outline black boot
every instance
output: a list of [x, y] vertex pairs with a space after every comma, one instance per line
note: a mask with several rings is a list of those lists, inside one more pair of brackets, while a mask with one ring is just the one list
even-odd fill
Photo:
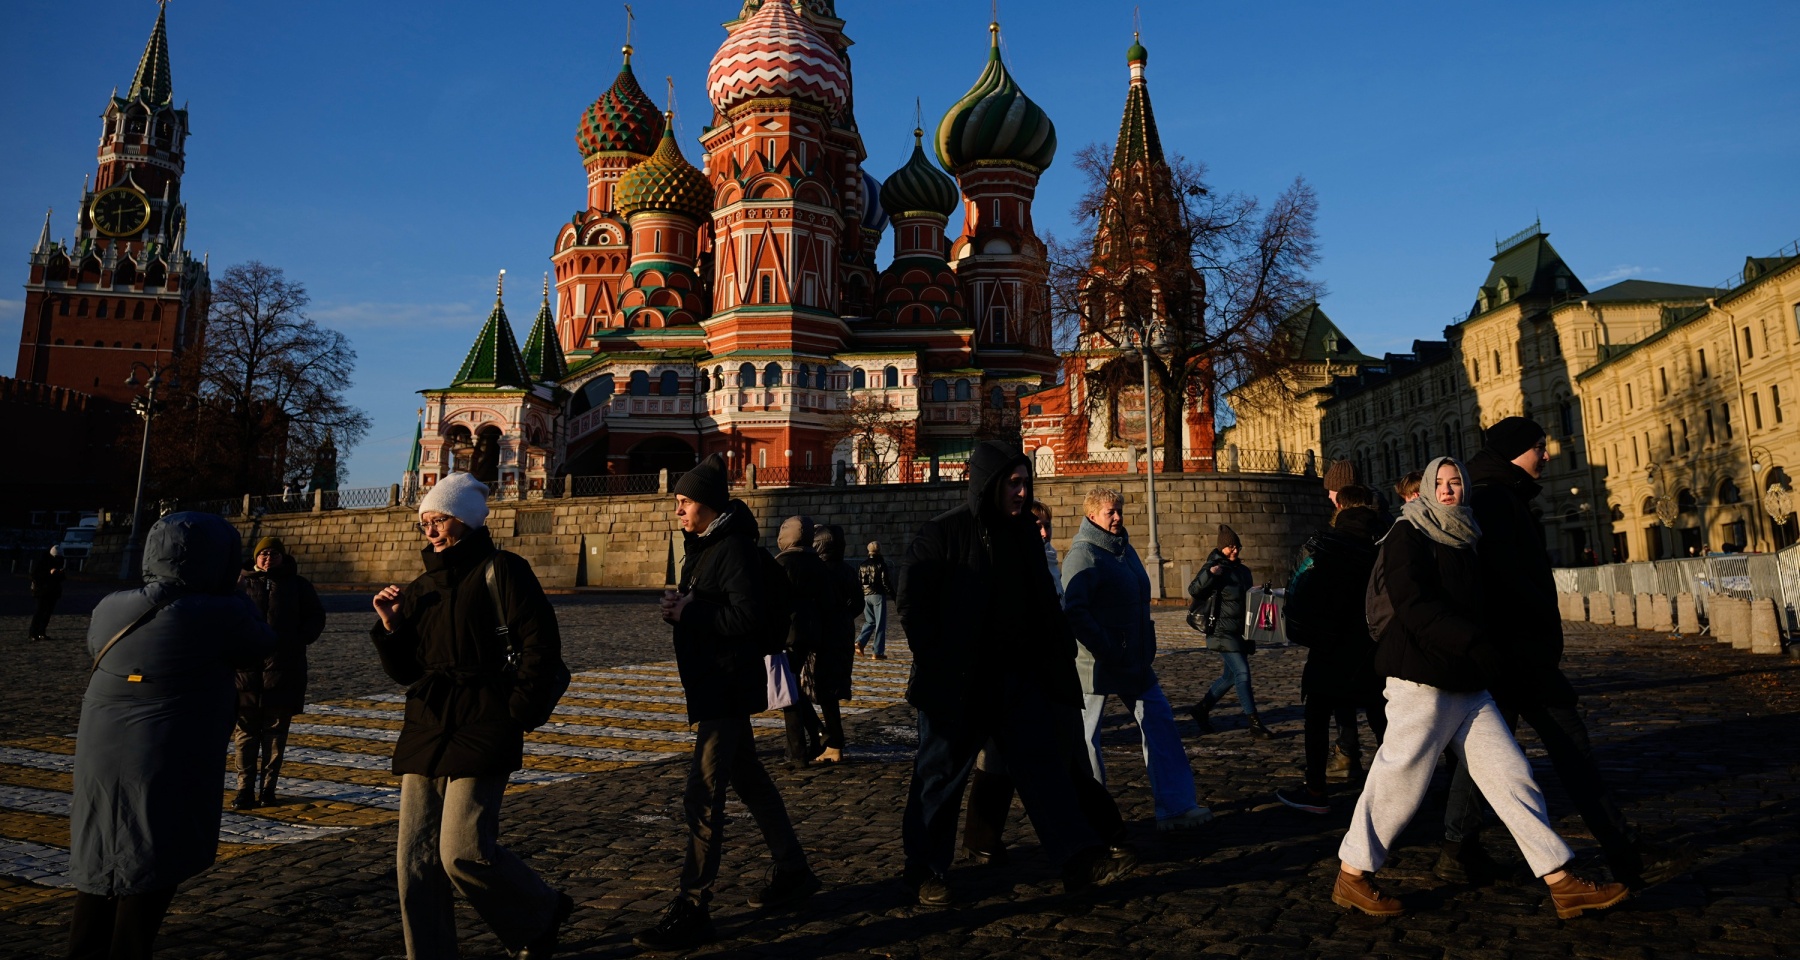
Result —
[[237, 792], [232, 804], [233, 809], [238, 810], [254, 809], [258, 805], [255, 789], [250, 786], [241, 786]]
[[1264, 740], [1271, 739], [1273, 734], [1262, 722], [1259, 715], [1254, 713], [1249, 715], [1249, 719], [1247, 728], [1252, 737]]
[[664, 951], [685, 950], [711, 942], [716, 936], [708, 907], [681, 894], [670, 906], [659, 923], [635, 936], [632, 941], [638, 946], [650, 950]]
[[1202, 734], [1208, 734], [1216, 732], [1216, 728], [1212, 724], [1209, 717], [1210, 710], [1216, 705], [1217, 701], [1209, 695], [1188, 709]]

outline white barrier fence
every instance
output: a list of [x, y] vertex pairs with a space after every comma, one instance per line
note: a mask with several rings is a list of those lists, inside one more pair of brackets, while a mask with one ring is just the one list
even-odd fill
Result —
[[1739, 554], [1558, 569], [1553, 572], [1565, 618], [1689, 634], [1710, 632], [1716, 639], [1753, 652], [1780, 653], [1786, 646], [1782, 637], [1800, 635], [1800, 548], [1799, 544], [1775, 554]]

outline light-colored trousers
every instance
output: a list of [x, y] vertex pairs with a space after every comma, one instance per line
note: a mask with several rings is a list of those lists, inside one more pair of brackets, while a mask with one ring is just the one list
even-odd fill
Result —
[[1527, 760], [1488, 692], [1459, 693], [1390, 677], [1385, 686], [1389, 727], [1373, 762], [1338, 855], [1344, 864], [1370, 873], [1379, 870], [1387, 861], [1391, 845], [1418, 811], [1444, 748], [1453, 745], [1469, 769], [1472, 779], [1513, 837], [1535, 876], [1542, 877], [1565, 866], [1573, 853], [1550, 825], [1543, 796], [1534, 780]]
[[[1198, 806], [1194, 777], [1168, 701], [1159, 684], [1153, 685], [1138, 697], [1118, 697], [1137, 722], [1145, 765], [1154, 801], [1156, 819], [1163, 820], [1182, 815]], [[1085, 697], [1083, 714], [1089, 763], [1095, 780], [1103, 785], [1106, 781], [1100, 750], [1101, 722], [1107, 696], [1090, 694]]]
[[499, 813], [507, 776], [440, 778], [405, 773], [402, 778], [397, 865], [403, 931], [409, 960], [454, 960], [458, 955], [452, 890], [462, 894], [508, 949], [517, 950], [543, 934], [553, 918], [558, 895], [529, 867], [497, 842]]

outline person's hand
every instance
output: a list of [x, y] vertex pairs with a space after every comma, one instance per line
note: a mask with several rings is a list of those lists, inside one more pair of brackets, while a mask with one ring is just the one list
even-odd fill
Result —
[[375, 595], [372, 602], [374, 609], [380, 618], [383, 626], [390, 633], [394, 632], [399, 621], [401, 588], [391, 584]]
[[692, 594], [684, 594], [673, 597], [665, 597], [662, 605], [663, 617], [668, 623], [680, 623], [684, 609], [693, 601]]
[[1218, 565], [1215, 565], [1210, 568], [1209, 572], [1213, 575], [1217, 576], [1222, 574], [1223, 570], [1222, 566]]

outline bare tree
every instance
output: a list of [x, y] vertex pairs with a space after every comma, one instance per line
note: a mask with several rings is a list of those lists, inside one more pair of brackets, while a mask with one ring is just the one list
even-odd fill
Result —
[[903, 415], [887, 398], [858, 393], [852, 395], [849, 406], [833, 416], [829, 422], [826, 442], [829, 450], [848, 442], [856, 452], [861, 464], [867, 467], [870, 482], [879, 482], [901, 458], [914, 456], [916, 441], [916, 420]]
[[1150, 345], [1151, 390], [1161, 402], [1157, 417], [1168, 471], [1182, 470], [1184, 405], [1197, 400], [1215, 412], [1227, 389], [1260, 377], [1284, 378], [1293, 349], [1281, 324], [1301, 304], [1320, 298], [1324, 287], [1307, 274], [1318, 261], [1315, 223], [1317, 200], [1310, 186], [1298, 177], [1265, 211], [1256, 198], [1238, 193], [1217, 193], [1205, 183], [1205, 167], [1178, 156], [1166, 163], [1159, 157], [1125, 162], [1097, 143], [1081, 150], [1074, 160], [1087, 185], [1073, 212], [1078, 231], [1070, 241], [1050, 243], [1050, 277], [1057, 349], [1093, 357], [1099, 366], [1087, 373], [1085, 398], [1089, 411], [1116, 409], [1126, 395], [1143, 384], [1139, 358], [1121, 353]]

